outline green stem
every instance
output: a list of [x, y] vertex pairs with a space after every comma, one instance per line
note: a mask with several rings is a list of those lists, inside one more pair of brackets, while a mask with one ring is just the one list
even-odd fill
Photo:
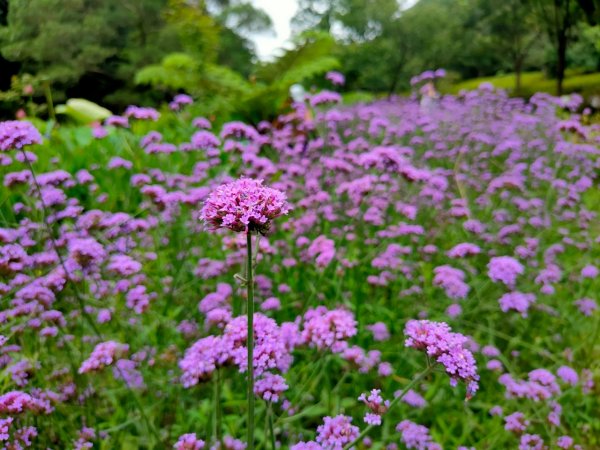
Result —
[[222, 420], [221, 397], [221, 383], [220, 370], [217, 368], [216, 372], [214, 400], [215, 402], [215, 433], [217, 442], [222, 446]]
[[272, 405], [269, 401], [268, 406], [268, 420], [269, 428], [271, 439], [271, 448], [272, 450], [276, 450], [276, 442], [273, 423], [273, 416]]
[[49, 116], [56, 124], [56, 116], [53, 101], [51, 90], [49, 82], [45, 82], [44, 85], [44, 89], [48, 110]]
[[247, 394], [248, 409], [247, 414], [247, 440], [248, 450], [254, 450], [254, 381], [253, 358], [254, 336], [253, 324], [254, 304], [254, 291], [252, 249], [252, 237], [249, 229], [247, 233], [247, 323], [248, 327], [247, 340], [248, 380], [247, 385], [248, 389]]
[[[404, 397], [411, 388], [412, 388], [424, 378], [433, 370], [433, 366], [429, 366], [413, 379], [402, 391], [398, 397], [394, 398], [389, 406], [388, 411]], [[345, 446], [343, 450], [347, 450], [351, 448], [355, 445], [369, 433], [374, 426], [370, 425], [365, 428], [355, 440]]]

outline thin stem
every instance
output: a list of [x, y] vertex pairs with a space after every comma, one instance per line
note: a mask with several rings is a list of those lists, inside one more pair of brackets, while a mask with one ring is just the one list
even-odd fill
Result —
[[48, 109], [49, 115], [53, 122], [55, 123], [57, 122], [56, 117], [56, 115], [51, 91], [50, 84], [47, 80], [44, 84], [44, 90]]
[[221, 383], [220, 370], [218, 369], [216, 370], [215, 389], [215, 400], [215, 426], [216, 428], [215, 433], [217, 442], [222, 446], [222, 420], [221, 397]]
[[268, 404], [268, 420], [269, 428], [271, 439], [271, 448], [272, 450], [276, 450], [276, 442], [273, 423], [273, 416], [272, 405], [270, 401]]
[[[398, 397], [394, 398], [389, 406], [388, 411], [404, 397], [410, 389], [411, 389], [424, 378], [433, 370], [433, 366], [429, 366], [413, 379], [402, 391]], [[347, 450], [355, 445], [369, 433], [374, 426], [370, 425], [365, 428], [355, 440], [345, 446], [343, 450]]]
[[41, 207], [42, 219], [51, 244], [54, 251], [64, 272], [65, 277], [72, 287], [79, 304], [81, 312], [96, 335], [101, 338], [102, 337], [95, 323], [86, 311], [84, 302], [80, 294], [76, 284], [70, 275], [63, 257], [59, 251], [58, 245], [52, 231], [52, 226], [47, 217], [47, 207], [44, 201], [41, 186], [38, 181], [33, 167], [23, 147], [21, 150], [29, 170], [32, 176], [32, 180], [39, 198]]
[[247, 385], [248, 389], [247, 394], [248, 409], [247, 414], [247, 440], [248, 450], [254, 450], [254, 381], [253, 358], [254, 336], [253, 322], [254, 306], [254, 290], [253, 271], [252, 248], [252, 237], [249, 229], [247, 232], [247, 313], [247, 340], [248, 380]]

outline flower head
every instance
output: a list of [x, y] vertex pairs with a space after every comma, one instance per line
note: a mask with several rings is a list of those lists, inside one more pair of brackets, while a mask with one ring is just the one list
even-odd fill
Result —
[[6, 121], [4, 122], [0, 122], [0, 151], [7, 151], [15, 149], [20, 149], [28, 145], [36, 144], [40, 144], [42, 140], [40, 133], [30, 122], [24, 121]]
[[407, 324], [405, 330], [406, 339], [405, 346], [425, 351], [431, 357], [444, 366], [453, 386], [460, 380], [467, 384], [467, 397], [471, 398], [478, 388], [478, 377], [476, 363], [472, 353], [465, 346], [468, 340], [462, 334], [452, 332], [449, 326], [443, 322], [433, 322], [426, 320], [410, 320]]
[[249, 231], [256, 231], [263, 233], [269, 229], [271, 221], [275, 218], [288, 213], [290, 209], [284, 193], [278, 190], [263, 186], [262, 180], [257, 180], [245, 178], [240, 179], [220, 186], [209, 195], [201, 211], [201, 218], [215, 229], [222, 228], [228, 228], [236, 232]]
[[335, 417], [324, 417], [324, 424], [319, 426], [317, 430], [317, 436], [316, 440], [325, 448], [335, 450], [341, 450], [345, 445], [354, 441], [359, 435], [359, 428], [351, 424], [353, 418], [343, 415], [339, 415]]

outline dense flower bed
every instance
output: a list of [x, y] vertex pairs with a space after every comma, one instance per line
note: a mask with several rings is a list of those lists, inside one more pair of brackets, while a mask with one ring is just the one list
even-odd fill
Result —
[[424, 108], [416, 99], [396, 99], [367, 105], [341, 106], [335, 92], [321, 92], [273, 124], [229, 122], [218, 128], [205, 118], [193, 118], [188, 111], [191, 98], [180, 96], [172, 113], [137, 107], [92, 128], [63, 127], [44, 136], [28, 122], [0, 123], [0, 159], [3, 182], [0, 237], [0, 362], [3, 390], [0, 399], [0, 441], [6, 449], [25, 448], [245, 448], [248, 319], [245, 314], [247, 232], [253, 239], [257, 313], [253, 315], [256, 442], [260, 448], [324, 449], [363, 448], [409, 449], [592, 448], [600, 446], [599, 391], [595, 383], [600, 373], [600, 317], [597, 311], [600, 259], [599, 130], [576, 112], [579, 103], [537, 94], [528, 103], [482, 85], [479, 90], [442, 98]]

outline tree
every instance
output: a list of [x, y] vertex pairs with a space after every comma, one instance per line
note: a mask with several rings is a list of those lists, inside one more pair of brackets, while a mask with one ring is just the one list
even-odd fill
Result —
[[582, 11], [584, 12], [586, 19], [590, 25], [600, 25], [600, 0], [577, 0], [577, 2]]
[[343, 62], [349, 88], [393, 92], [397, 89], [406, 58], [407, 44], [404, 28], [398, 20], [401, 10], [399, 3], [395, 0], [300, 0], [299, 9], [291, 22], [296, 29], [312, 29], [337, 35], [339, 41], [338, 54]]
[[577, 22], [580, 10], [575, 0], [532, 0], [537, 12], [539, 19], [544, 26], [547, 34], [555, 50], [556, 58], [557, 95], [561, 95], [563, 91], [563, 84], [567, 62], [567, 48], [572, 38], [571, 33]]
[[512, 69], [515, 74], [515, 91], [519, 92], [521, 88], [521, 75], [525, 61], [532, 47], [539, 37], [538, 24], [528, 2], [523, 0], [505, 0], [501, 2], [490, 0], [480, 0], [477, 6], [483, 15], [479, 23], [484, 33], [490, 36], [494, 48], [497, 53], [506, 55], [510, 58]]
[[0, 40], [3, 56], [8, 60], [21, 62], [25, 71], [35, 73], [51, 82], [64, 83], [77, 81], [85, 72], [98, 71], [103, 62], [117, 53], [119, 35], [111, 31], [124, 25], [120, 22], [120, 18], [113, 13], [112, 5], [113, 1], [95, 2], [80, 0], [33, 0], [26, 2], [10, 1], [6, 25], [0, 31]]

